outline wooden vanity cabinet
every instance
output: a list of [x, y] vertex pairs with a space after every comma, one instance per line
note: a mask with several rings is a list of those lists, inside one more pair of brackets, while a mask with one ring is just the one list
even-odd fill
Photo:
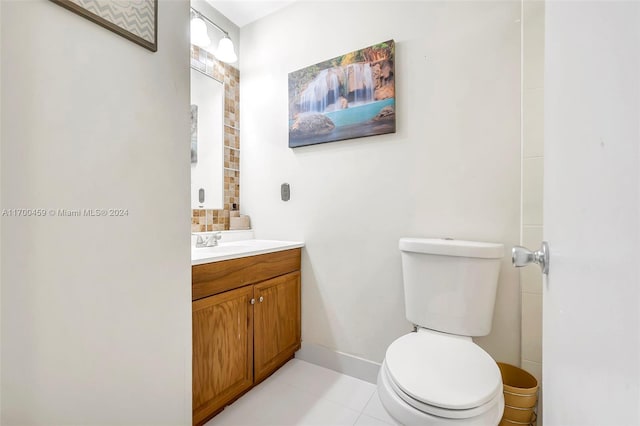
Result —
[[300, 248], [279, 252], [192, 266], [193, 393], [193, 424], [201, 425], [248, 390], [267, 377], [291, 358], [300, 347], [301, 336], [300, 317]]
[[300, 272], [295, 272], [254, 285], [254, 297], [256, 301], [254, 311], [254, 375], [256, 383], [261, 381], [287, 361], [300, 346], [301, 337], [300, 316]]
[[250, 302], [253, 297], [253, 290], [250, 286], [233, 290], [193, 302], [192, 312], [193, 330], [193, 404], [194, 424], [206, 417], [208, 412], [213, 412], [227, 402], [253, 385], [253, 309]]

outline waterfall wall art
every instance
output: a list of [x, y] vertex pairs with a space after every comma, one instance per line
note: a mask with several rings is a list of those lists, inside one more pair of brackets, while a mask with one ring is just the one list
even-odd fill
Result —
[[288, 78], [289, 92], [289, 148], [390, 133], [394, 133], [396, 129], [395, 113], [394, 40], [385, 41], [290, 73]]

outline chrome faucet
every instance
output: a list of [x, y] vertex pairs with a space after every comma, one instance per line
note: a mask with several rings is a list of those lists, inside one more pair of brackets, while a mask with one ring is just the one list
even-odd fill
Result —
[[200, 248], [217, 246], [219, 241], [222, 237], [221, 232], [216, 232], [212, 233], [192, 234], [197, 237], [196, 240], [196, 248]]

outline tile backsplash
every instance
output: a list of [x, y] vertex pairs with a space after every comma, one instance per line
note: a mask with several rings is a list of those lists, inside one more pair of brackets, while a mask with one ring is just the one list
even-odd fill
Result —
[[229, 230], [229, 223], [230, 211], [234, 209], [239, 210], [240, 139], [239, 122], [239, 71], [234, 67], [219, 61], [209, 52], [195, 46], [191, 46], [191, 66], [211, 76], [217, 80], [223, 82], [225, 95], [224, 104], [224, 202], [223, 209], [213, 210], [196, 209], [192, 211], [191, 232], [197, 232]]

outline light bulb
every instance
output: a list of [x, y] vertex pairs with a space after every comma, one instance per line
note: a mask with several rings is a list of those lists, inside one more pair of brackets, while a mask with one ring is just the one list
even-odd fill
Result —
[[196, 17], [191, 20], [190, 28], [191, 30], [191, 43], [196, 46], [200, 47], [204, 47], [209, 46], [211, 42], [209, 38], [206, 23], [200, 17]]
[[216, 58], [222, 62], [231, 63], [235, 63], [238, 59], [236, 54], [234, 50], [234, 46], [230, 38], [226, 36], [220, 40], [218, 47], [215, 53]]

